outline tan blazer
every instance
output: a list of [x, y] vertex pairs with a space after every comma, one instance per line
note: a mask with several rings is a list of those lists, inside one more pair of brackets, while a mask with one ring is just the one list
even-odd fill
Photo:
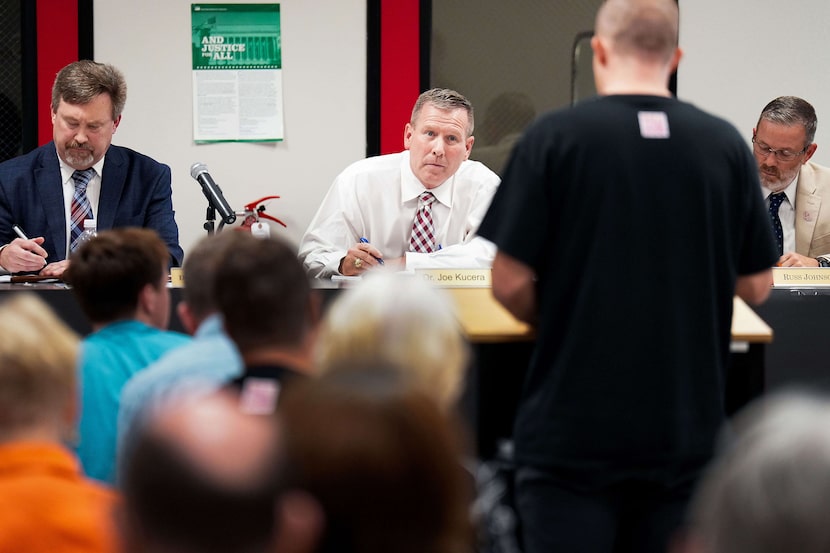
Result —
[[814, 257], [830, 253], [830, 169], [808, 161], [802, 166], [798, 178], [795, 207], [795, 227], [796, 253], [810, 257]]

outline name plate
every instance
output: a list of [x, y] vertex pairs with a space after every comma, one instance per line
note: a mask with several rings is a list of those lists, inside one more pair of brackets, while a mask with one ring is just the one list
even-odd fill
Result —
[[183, 288], [184, 286], [183, 270], [179, 267], [174, 267], [170, 269], [170, 287], [175, 288]]
[[796, 267], [787, 268], [781, 267], [773, 267], [773, 281], [774, 287], [780, 287], [784, 288], [793, 287], [830, 287], [830, 268]]
[[491, 269], [416, 269], [414, 273], [432, 284], [445, 287], [458, 288], [489, 288], [492, 286]]

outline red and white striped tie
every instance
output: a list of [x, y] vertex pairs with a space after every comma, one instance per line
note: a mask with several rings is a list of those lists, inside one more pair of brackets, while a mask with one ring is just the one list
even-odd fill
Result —
[[435, 198], [431, 192], [425, 191], [419, 197], [419, 204], [414, 221], [410, 241], [410, 252], [430, 253], [434, 251], [434, 229], [431, 209]]

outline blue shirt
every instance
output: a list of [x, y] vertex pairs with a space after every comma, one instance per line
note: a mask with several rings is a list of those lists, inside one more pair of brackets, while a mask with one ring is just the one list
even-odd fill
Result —
[[191, 342], [167, 353], [128, 381], [123, 389], [118, 417], [118, 453], [122, 452], [125, 442], [143, 413], [150, 407], [184, 392], [211, 392], [241, 373], [242, 360], [235, 345], [225, 333], [222, 327], [222, 319], [217, 313], [203, 320]]
[[191, 338], [183, 334], [155, 328], [135, 320], [126, 320], [110, 324], [86, 337], [81, 344], [79, 383], [81, 395], [78, 454], [85, 472], [90, 477], [113, 484], [115, 474], [116, 422], [122, 388], [131, 377], [169, 350], [190, 342]]

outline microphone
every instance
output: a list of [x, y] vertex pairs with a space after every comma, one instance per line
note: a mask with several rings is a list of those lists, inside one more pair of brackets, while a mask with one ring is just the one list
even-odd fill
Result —
[[225, 224], [230, 224], [234, 223], [236, 219], [236, 215], [224, 197], [220, 188], [212, 178], [208, 172], [207, 166], [202, 163], [198, 162], [192, 165], [190, 173], [193, 178], [198, 181], [202, 188], [202, 190], [209, 203], [219, 214]]

